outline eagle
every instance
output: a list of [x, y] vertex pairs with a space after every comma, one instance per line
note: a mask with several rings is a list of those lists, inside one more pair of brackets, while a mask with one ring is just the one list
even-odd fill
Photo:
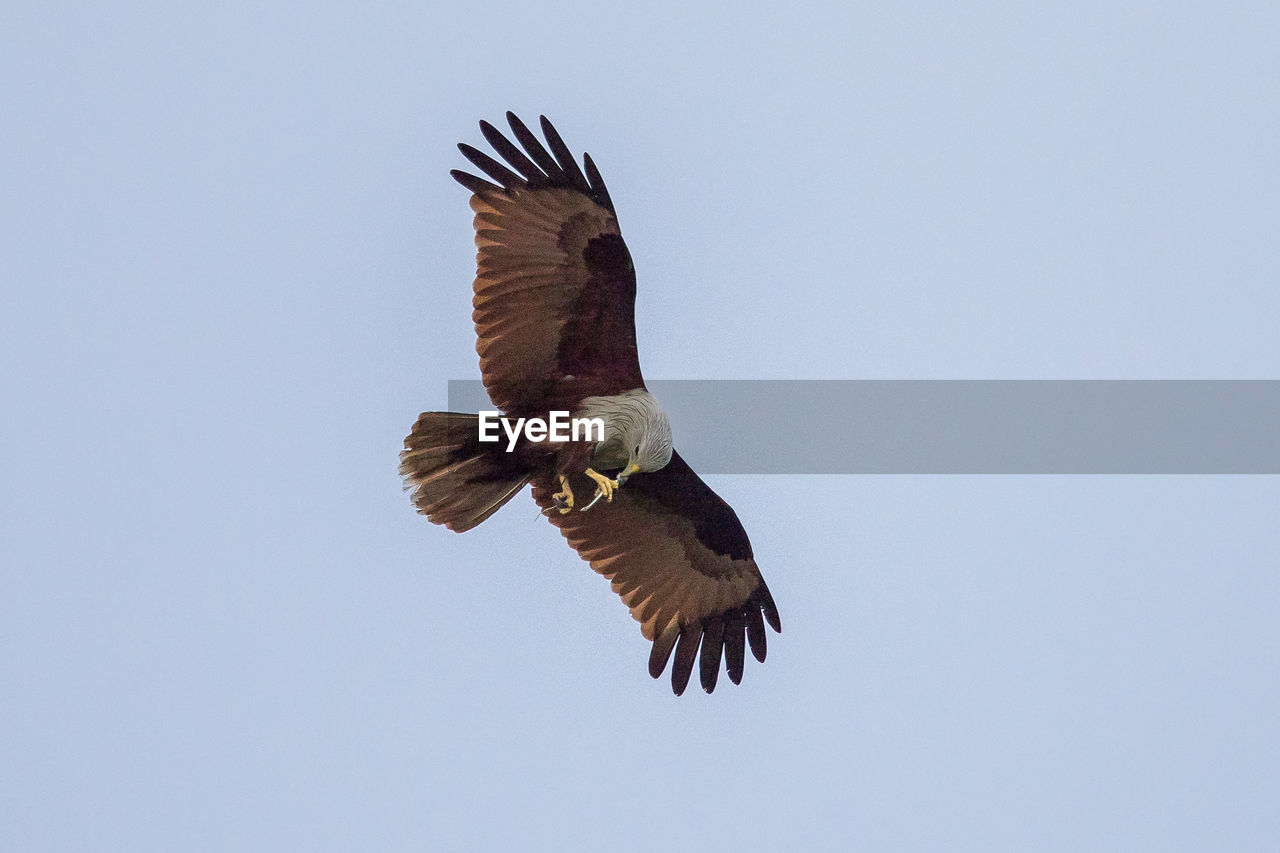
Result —
[[449, 174], [469, 192], [478, 256], [472, 309], [483, 383], [493, 406], [508, 420], [546, 418], [556, 411], [603, 422], [603, 430], [567, 441], [536, 440], [530, 429], [509, 443], [481, 440], [480, 415], [449, 412], [421, 413], [404, 443], [399, 469], [417, 512], [454, 532], [474, 529], [529, 484], [538, 507], [592, 569], [609, 580], [651, 644], [649, 675], [659, 679], [671, 659], [671, 687], [682, 695], [697, 661], [702, 688], [713, 692], [722, 662], [731, 682], [741, 683], [746, 647], [763, 663], [767, 649], [765, 623], [781, 632], [778, 609], [756, 563], [750, 541], [734, 510], [694, 472], [674, 448], [669, 421], [659, 401], [647, 390], [639, 365], [635, 326], [636, 275], [612, 199], [592, 158], [584, 154], [581, 168], [551, 122], [539, 117], [546, 145], [511, 111], [505, 116], [518, 146], [490, 123], [480, 121], [481, 133], [504, 162], [461, 142], [458, 149], [486, 178], [455, 169]]

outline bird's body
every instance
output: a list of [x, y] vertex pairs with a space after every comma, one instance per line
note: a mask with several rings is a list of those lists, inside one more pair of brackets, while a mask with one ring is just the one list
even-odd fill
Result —
[[652, 643], [649, 671], [657, 678], [673, 655], [672, 682], [676, 694], [682, 693], [701, 650], [700, 681], [707, 693], [714, 689], [722, 656], [732, 682], [741, 680], [746, 646], [763, 662], [766, 649], [764, 623], [781, 630], [776, 607], [756, 565], [748, 538], [732, 509], [703, 482], [674, 450], [668, 417], [645, 385], [639, 367], [634, 324], [635, 272], [607, 190], [590, 156], [584, 157], [585, 175], [547, 119], [541, 121], [550, 152], [513, 113], [507, 117], [522, 150], [484, 121], [480, 129], [509, 167], [465, 144], [460, 150], [496, 184], [457, 170], [452, 175], [471, 191], [478, 252], [473, 307], [482, 375], [491, 400], [508, 418], [545, 418], [558, 411], [603, 422], [603, 437], [557, 442], [525, 437], [509, 446], [481, 440], [477, 415], [424, 412], [405, 441], [400, 466], [419, 512], [459, 533], [480, 524], [529, 483], [542, 510], [593, 569], [608, 577]]

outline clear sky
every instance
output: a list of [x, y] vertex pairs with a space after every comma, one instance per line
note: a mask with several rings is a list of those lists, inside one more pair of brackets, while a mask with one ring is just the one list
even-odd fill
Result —
[[804, 4], [750, 12], [740, 4], [318, 4], [8, 3], [0, 14], [0, 281], [0, 503], [0, 847], [13, 850], [916, 849], [1273, 849], [1280, 834], [1280, 477], [719, 476], [711, 481], [742, 517], [783, 617], [765, 666], [749, 661], [743, 685], [677, 697], [645, 673], [648, 646], [621, 604], [522, 496], [475, 532], [455, 536], [414, 514], [396, 476], [397, 452], [418, 411], [443, 407], [447, 380], [478, 377], [469, 310], [474, 251], [456, 141], [481, 144], [477, 119], [547, 113], [575, 151], [590, 150], [608, 181], [638, 270], [641, 363], [650, 378], [1280, 378], [1280, 16], [1274, 4]]

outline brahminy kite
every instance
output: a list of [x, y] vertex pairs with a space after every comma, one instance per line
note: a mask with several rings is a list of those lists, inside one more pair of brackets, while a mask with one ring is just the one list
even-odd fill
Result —
[[[673, 449], [667, 414], [646, 388], [638, 360], [634, 316], [636, 276], [612, 200], [589, 154], [580, 166], [549, 120], [540, 118], [546, 146], [510, 111], [506, 116], [519, 148], [488, 122], [479, 123], [483, 135], [506, 165], [466, 143], [459, 150], [489, 180], [455, 169], [450, 174], [470, 192], [478, 257], [472, 310], [483, 381], [491, 402], [509, 422], [548, 420], [556, 411], [603, 424], [603, 434], [586, 429], [573, 440], [555, 442], [527, 429], [508, 441], [483, 440], [479, 416], [444, 412], [422, 413], [404, 443], [400, 469], [418, 512], [458, 533], [480, 524], [528, 484], [544, 514], [594, 570], [608, 579], [652, 644], [648, 672], [657, 679], [675, 652], [670, 681], [677, 696], [685, 690], [700, 649], [700, 682], [709, 694], [715, 687], [722, 657], [731, 682], [741, 682], [746, 645], [760, 662], [767, 656], [765, 622], [780, 633], [778, 610], [756, 564], [749, 540], [733, 509], [710, 488]], [[577, 498], [595, 487], [592, 501]]]

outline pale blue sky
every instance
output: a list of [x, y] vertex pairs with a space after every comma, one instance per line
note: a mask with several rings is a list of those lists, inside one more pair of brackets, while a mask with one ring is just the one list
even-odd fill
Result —
[[785, 623], [764, 666], [749, 662], [743, 685], [677, 697], [646, 675], [647, 645], [620, 603], [522, 496], [475, 532], [454, 536], [413, 514], [395, 473], [399, 443], [419, 411], [443, 406], [447, 379], [477, 377], [469, 308], [474, 248], [456, 141], [481, 142], [476, 120], [547, 113], [575, 151], [590, 150], [609, 184], [638, 269], [641, 364], [651, 378], [1280, 378], [1280, 166], [1280, 15], [1273, 4], [808, 5], [755, 13], [735, 4], [622, 8], [567, 4], [7, 4], [1, 14], [0, 399], [4, 400], [0, 644], [0, 847], [17, 850], [836, 849], [1273, 849], [1280, 832], [1280, 479], [1273, 477], [715, 477], [748, 529]]

